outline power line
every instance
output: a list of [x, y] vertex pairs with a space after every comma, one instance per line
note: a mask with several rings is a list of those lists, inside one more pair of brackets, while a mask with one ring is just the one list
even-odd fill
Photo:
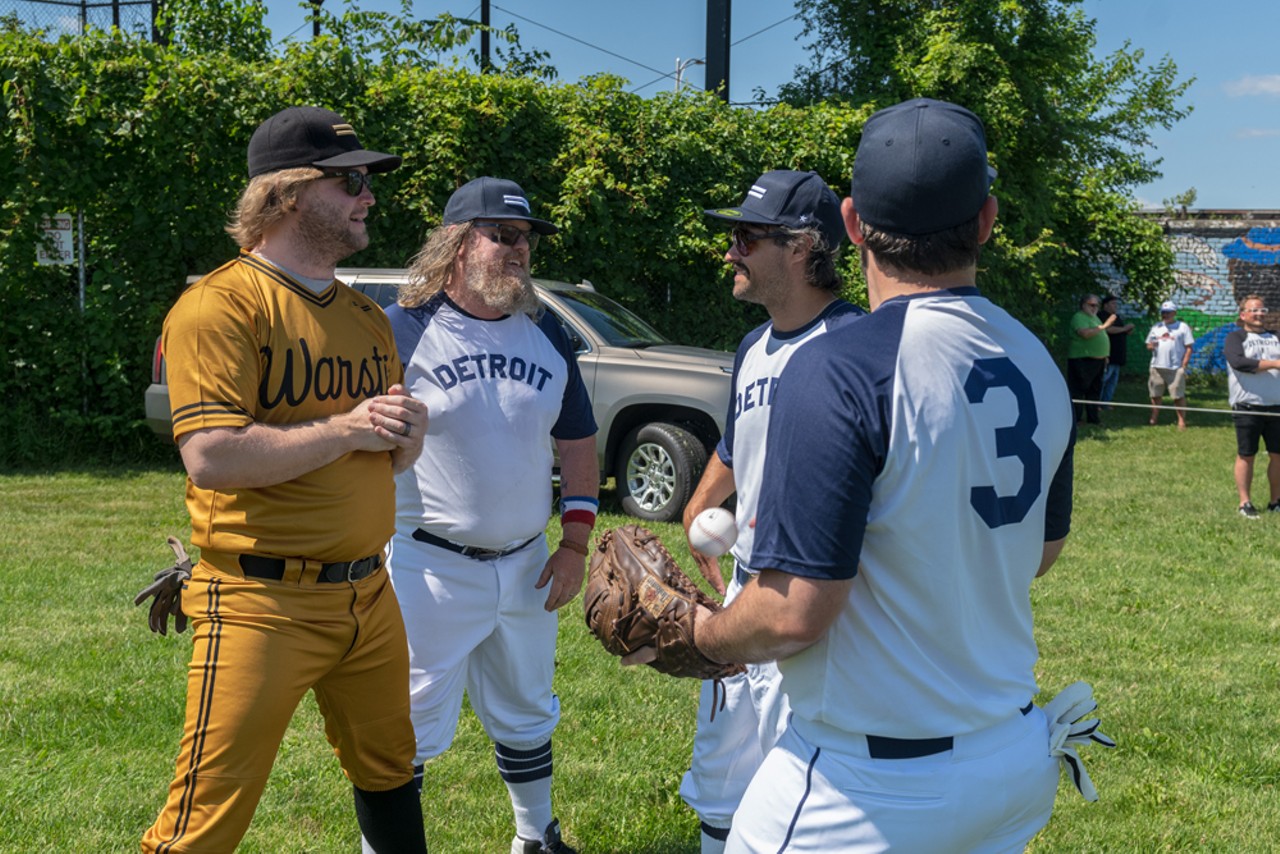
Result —
[[801, 16], [799, 12], [797, 12], [744, 37], [736, 41], [731, 43], [731, 47], [736, 46], [775, 27], [776, 27]]
[[[730, 47], [735, 47], [765, 32], [799, 17], [800, 13], [796, 12], [731, 43]], [[673, 73], [666, 73], [644, 84], [631, 89], [629, 93], [634, 94], [665, 79], [674, 77]], [[732, 102], [730, 106], [755, 106], [758, 102], [752, 101], [750, 102]], [[781, 103], [776, 100], [771, 103]]]
[[[495, 4], [491, 4], [492, 8], [497, 9], [513, 17], [547, 30], [563, 37], [650, 71], [661, 73], [660, 70], [647, 65], [558, 30], [541, 23], [517, 14]], [[663, 73], [663, 77], [672, 77], [671, 73]]]
[[[641, 68], [657, 73], [659, 76], [648, 82], [630, 89], [630, 93], [635, 94], [666, 79], [675, 79], [674, 73], [666, 72], [625, 56], [511, 11], [495, 4], [491, 4], [491, 8], [496, 9], [512, 17], [520, 20]], [[730, 47], [735, 47], [772, 29], [799, 17], [800, 13], [796, 12], [739, 39], [731, 43]], [[275, 43], [278, 47], [308, 25], [305, 22], [293, 31]], [[467, 17], [471, 17], [481, 7], [475, 6]], [[756, 102], [740, 102], [744, 104], [752, 104]]]

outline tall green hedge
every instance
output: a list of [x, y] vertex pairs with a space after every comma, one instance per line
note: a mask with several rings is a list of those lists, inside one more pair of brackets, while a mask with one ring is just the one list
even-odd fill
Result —
[[[534, 273], [550, 278], [592, 281], [599, 290], [630, 306], [676, 341], [729, 349], [765, 315], [732, 299], [722, 259], [724, 232], [700, 212], [706, 207], [736, 204], [753, 178], [768, 168], [817, 170], [837, 190], [845, 188], [865, 111], [834, 106], [753, 110], [729, 107], [709, 95], [688, 92], [646, 99], [625, 93], [622, 80], [606, 76], [563, 85], [362, 58], [330, 38], [292, 47], [281, 57], [252, 62], [216, 54], [189, 55], [117, 35], [97, 34], [50, 43], [26, 32], [0, 30], [0, 72], [5, 120], [0, 145], [0, 328], [6, 360], [0, 390], [7, 411], [35, 429], [0, 431], [0, 464], [38, 461], [71, 448], [131, 452], [154, 443], [142, 425], [142, 393], [149, 381], [153, 345], [164, 315], [191, 274], [205, 272], [237, 251], [222, 229], [245, 180], [245, 149], [258, 122], [284, 106], [309, 102], [336, 110], [357, 127], [364, 145], [404, 155], [405, 165], [377, 181], [371, 246], [345, 264], [400, 267], [415, 252], [454, 188], [478, 174], [499, 175], [521, 183], [541, 214], [560, 224], [562, 233], [539, 246]], [[1045, 271], [1046, 241], [1019, 248], [998, 235], [985, 285], [1034, 326], [1052, 301], [1053, 282]], [[84, 213], [88, 271], [84, 313], [78, 310], [76, 268], [35, 265], [41, 218], [64, 211]], [[854, 252], [844, 260], [853, 297], [862, 293]], [[1001, 211], [1017, 211], [1017, 199], [1005, 200]]]

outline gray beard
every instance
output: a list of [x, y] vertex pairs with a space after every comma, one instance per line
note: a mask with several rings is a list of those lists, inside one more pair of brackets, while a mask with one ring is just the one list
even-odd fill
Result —
[[523, 313], [535, 318], [540, 310], [540, 303], [527, 273], [516, 274], [504, 270], [467, 268], [465, 285], [467, 290], [489, 309], [508, 315]]

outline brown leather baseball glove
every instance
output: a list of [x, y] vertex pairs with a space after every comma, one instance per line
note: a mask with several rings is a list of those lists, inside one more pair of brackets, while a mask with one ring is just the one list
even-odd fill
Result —
[[174, 616], [174, 629], [180, 634], [187, 626], [187, 618], [181, 609], [181, 596], [183, 584], [191, 578], [192, 563], [181, 542], [170, 535], [166, 541], [174, 553], [176, 561], [174, 565], [155, 574], [153, 583], [138, 593], [134, 600], [135, 607], [152, 598], [148, 616], [148, 624], [152, 632], [167, 635], [169, 615]]
[[722, 606], [705, 594], [683, 572], [655, 534], [640, 526], [626, 525], [604, 532], [592, 557], [584, 593], [586, 625], [610, 653], [622, 657], [648, 645], [656, 651], [656, 659], [648, 664], [664, 674], [702, 679], [721, 679], [745, 671], [741, 665], [716, 663], [705, 656], [695, 646], [694, 629], [695, 614], [698, 604], [717, 612]]

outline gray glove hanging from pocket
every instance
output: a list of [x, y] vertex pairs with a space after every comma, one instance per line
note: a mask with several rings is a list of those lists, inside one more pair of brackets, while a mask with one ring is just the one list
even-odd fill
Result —
[[134, 599], [135, 607], [150, 598], [154, 597], [149, 610], [148, 623], [150, 630], [161, 635], [167, 635], [169, 615], [173, 615], [175, 632], [182, 633], [187, 625], [187, 618], [181, 608], [181, 595], [184, 583], [191, 578], [192, 564], [181, 542], [171, 535], [166, 540], [177, 560], [174, 565], [155, 574], [153, 583], [140, 592]]

